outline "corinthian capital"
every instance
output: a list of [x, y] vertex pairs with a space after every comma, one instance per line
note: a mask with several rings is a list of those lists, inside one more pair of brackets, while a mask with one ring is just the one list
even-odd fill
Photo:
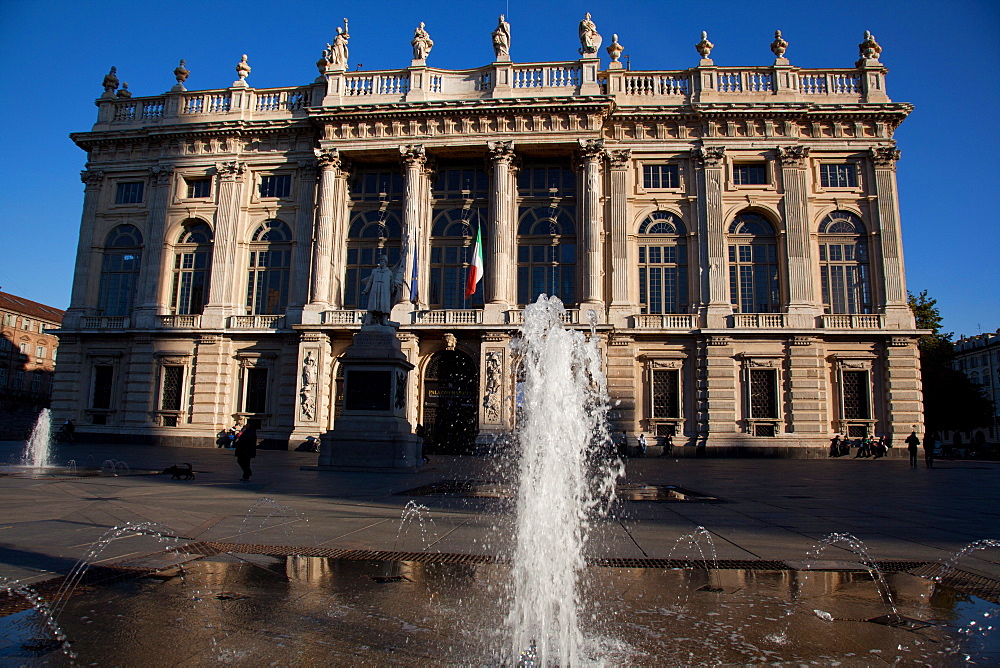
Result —
[[692, 155], [699, 167], [706, 167], [718, 168], [722, 166], [725, 153], [725, 147], [721, 146], [699, 146], [692, 149]]
[[174, 165], [157, 165], [149, 169], [149, 173], [154, 184], [159, 186], [168, 185], [174, 170]]
[[403, 145], [399, 147], [401, 159], [406, 167], [419, 166], [423, 166], [427, 160], [425, 149], [423, 145]]
[[489, 158], [491, 162], [504, 162], [509, 163], [514, 160], [515, 155], [514, 150], [514, 141], [491, 141], [487, 143]]
[[89, 169], [81, 171], [80, 176], [81, 180], [88, 189], [100, 187], [104, 177], [104, 172], [101, 170], [91, 170]]
[[580, 156], [583, 161], [587, 161], [598, 160], [602, 158], [604, 154], [604, 139], [579, 139], [578, 141], [580, 148]]
[[238, 161], [217, 162], [216, 167], [217, 173], [222, 180], [235, 180], [241, 176], [247, 169], [247, 163]]
[[793, 146], [782, 146], [778, 148], [778, 157], [781, 164], [785, 166], [796, 167], [804, 167], [810, 151], [809, 147], [798, 145]]
[[338, 149], [333, 148], [329, 149], [314, 149], [314, 153], [320, 168], [325, 170], [330, 169], [335, 170], [341, 167], [342, 161]]
[[871, 154], [875, 167], [880, 168], [894, 168], [896, 162], [900, 157], [900, 151], [896, 148], [892, 146], [881, 146], [871, 148]]
[[630, 163], [632, 153], [631, 149], [617, 149], [607, 151], [607, 155], [611, 169], [616, 170], [622, 170], [627, 169]]

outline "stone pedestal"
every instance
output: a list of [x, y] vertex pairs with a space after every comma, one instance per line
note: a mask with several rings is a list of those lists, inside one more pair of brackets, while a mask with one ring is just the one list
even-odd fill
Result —
[[321, 436], [319, 469], [373, 471], [417, 471], [422, 462], [422, 440], [412, 433], [411, 426], [406, 417], [406, 393], [408, 373], [414, 367], [404, 356], [394, 327], [368, 324], [355, 335], [353, 346], [341, 357], [344, 370], [344, 405], [332, 431]]

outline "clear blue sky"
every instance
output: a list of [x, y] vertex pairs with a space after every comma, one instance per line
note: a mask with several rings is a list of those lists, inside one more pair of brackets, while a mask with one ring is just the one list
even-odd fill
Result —
[[103, 77], [113, 64], [136, 96], [161, 94], [174, 83], [172, 71], [182, 57], [188, 61], [190, 90], [226, 87], [235, 79], [234, 65], [245, 52], [253, 69], [248, 82], [255, 87], [302, 85], [316, 77], [315, 62], [344, 16], [350, 20], [351, 66], [362, 63], [365, 70], [408, 66], [413, 27], [423, 20], [435, 42], [429, 65], [457, 69], [479, 67], [493, 60], [489, 35], [502, 11], [512, 24], [512, 58], [517, 62], [576, 59], [577, 25], [585, 11], [591, 12], [606, 45], [616, 32], [635, 69], [682, 69], [698, 64], [694, 45], [704, 29], [716, 46], [712, 56], [718, 65], [761, 65], [773, 61], [769, 48], [775, 28], [783, 30], [792, 64], [807, 67], [851, 67], [864, 30], [871, 30], [883, 48], [882, 61], [889, 67], [888, 92], [892, 100], [914, 103], [917, 108], [896, 134], [902, 153], [898, 174], [909, 290], [926, 290], [939, 301], [946, 330], [967, 335], [1000, 327], [1000, 227], [988, 201], [998, 188], [1000, 81], [1000, 3], [996, 0], [787, 2], [591, 1], [349, 2], [178, 1], [170, 2], [0, 0], [0, 127], [4, 128], [2, 165], [4, 242], [0, 246], [0, 289], [60, 308], [68, 306], [83, 192], [78, 176], [86, 157], [68, 138], [69, 132], [90, 130]]

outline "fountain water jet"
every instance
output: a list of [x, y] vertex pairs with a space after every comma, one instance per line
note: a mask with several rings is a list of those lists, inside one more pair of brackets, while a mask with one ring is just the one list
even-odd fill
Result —
[[565, 311], [559, 298], [542, 296], [526, 308], [522, 335], [517, 351], [520, 356], [523, 381], [517, 438], [519, 458], [510, 607], [507, 618], [511, 641], [510, 656], [517, 657], [528, 650], [540, 665], [577, 665], [582, 661], [583, 638], [579, 623], [579, 575], [585, 566], [584, 551], [591, 519], [605, 511], [613, 498], [615, 481], [624, 469], [602, 463], [610, 442], [607, 424], [608, 400], [596, 335], [588, 339], [580, 332], [564, 329], [562, 321]]
[[51, 466], [50, 460], [51, 440], [51, 418], [49, 409], [43, 408], [39, 414], [25, 447], [22, 457], [23, 465], [35, 468], [46, 468]]

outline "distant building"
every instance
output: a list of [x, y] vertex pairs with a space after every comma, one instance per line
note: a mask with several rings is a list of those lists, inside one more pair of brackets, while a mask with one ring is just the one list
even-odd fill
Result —
[[[348, 71], [345, 35], [322, 55], [317, 80], [288, 88], [254, 89], [244, 62], [230, 87], [188, 92], [184, 65], [174, 70], [178, 83], [167, 93], [133, 98], [110, 72], [92, 130], [71, 135], [87, 156], [84, 204], [72, 299], [60, 336], [63, 348], [54, 399], [59, 419], [76, 418], [83, 438], [212, 445], [218, 431], [238, 421], [257, 422], [262, 437], [293, 445], [332, 427], [341, 397], [340, 358], [360, 326], [366, 304], [362, 283], [383, 253], [403, 275], [402, 299], [391, 312], [413, 371], [406, 397], [409, 422], [424, 426], [429, 451], [462, 451], [514, 427], [518, 362], [514, 345], [525, 307], [542, 293], [559, 295], [567, 307], [566, 325], [589, 330], [592, 311], [606, 360], [614, 431], [663, 437], [713, 453], [824, 454], [833, 432], [893, 434], [897, 443], [923, 423], [916, 328], [907, 304], [895, 169], [899, 155], [893, 135], [913, 106], [889, 99], [879, 45], [866, 33], [858, 61], [846, 68], [804, 69], [790, 64], [779, 34], [773, 64], [751, 67], [715, 65], [705, 38], [688, 69], [636, 71], [623, 68], [617, 39], [607, 49], [613, 61], [602, 67], [597, 31], [589, 19], [579, 27], [582, 57], [556, 62], [512, 63], [502, 25], [494, 35], [495, 62], [457, 72], [427, 66], [432, 41], [418, 33], [408, 67], [383, 71]], [[485, 278], [467, 298], [465, 285], [478, 232], [483, 240]]]
[[983, 388], [994, 403], [994, 413], [991, 424], [968, 432], [953, 432], [947, 435], [953, 444], [965, 444], [1000, 443], [1000, 329], [992, 333], [986, 333], [968, 337], [962, 336], [955, 344], [955, 353], [954, 368], [962, 372], [974, 383]]
[[41, 409], [49, 406], [50, 402], [58, 339], [44, 330], [58, 328], [62, 321], [64, 311], [0, 291], [0, 393], [0, 439], [20, 439]]

